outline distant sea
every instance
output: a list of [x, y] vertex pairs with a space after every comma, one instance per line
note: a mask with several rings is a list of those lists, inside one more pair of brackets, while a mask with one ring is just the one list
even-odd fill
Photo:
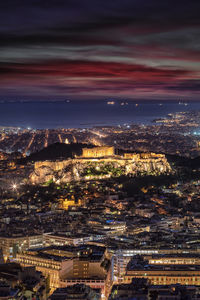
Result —
[[127, 101], [128, 105], [121, 105], [122, 101], [116, 102], [112, 105], [107, 104], [107, 101], [85, 101], [80, 101], [60, 102], [0, 102], [0, 126], [7, 126], [38, 129], [55, 128], [86, 128], [94, 126], [108, 125], [112, 125], [149, 124], [155, 119], [165, 117], [170, 113], [200, 110], [200, 102], [169, 102], [165, 101], [161, 102], [155, 101], [151, 102], [147, 101], [141, 102], [131, 101]]

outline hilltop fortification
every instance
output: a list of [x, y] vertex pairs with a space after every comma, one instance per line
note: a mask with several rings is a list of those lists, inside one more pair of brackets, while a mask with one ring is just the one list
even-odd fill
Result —
[[35, 184], [42, 183], [52, 180], [55, 182], [68, 182], [72, 180], [83, 180], [102, 179], [114, 177], [118, 177], [124, 175], [154, 175], [167, 174], [171, 172], [171, 168], [164, 154], [148, 153], [125, 153], [121, 156], [119, 155], [115, 155], [115, 151], [114, 147], [97, 147], [93, 148], [82, 148], [82, 155], [71, 159], [51, 161], [40, 161], [35, 163], [34, 170], [30, 176], [30, 181]]

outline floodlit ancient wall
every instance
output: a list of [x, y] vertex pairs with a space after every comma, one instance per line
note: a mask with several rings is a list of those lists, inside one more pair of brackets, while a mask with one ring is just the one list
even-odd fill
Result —
[[48, 167], [54, 169], [56, 171], [61, 170], [66, 167], [69, 163], [69, 160], [63, 160], [61, 161], [41, 161], [35, 162], [34, 167], [36, 169], [43, 167]]
[[124, 158], [126, 159], [130, 159], [139, 160], [140, 158], [140, 154], [132, 153], [124, 153]]
[[136, 161], [142, 159], [164, 159], [165, 157], [165, 155], [163, 154], [159, 154], [151, 152], [152, 153], [124, 153], [124, 158], [127, 159], [132, 159]]

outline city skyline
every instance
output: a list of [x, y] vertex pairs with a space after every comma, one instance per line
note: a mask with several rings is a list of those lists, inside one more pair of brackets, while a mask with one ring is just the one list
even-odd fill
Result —
[[83, 2], [78, 1], [15, 1], [14, 4], [10, 1], [0, 4], [0, 36], [1, 40], [0, 55], [0, 97], [6, 100], [15, 98], [30, 99], [98, 99], [109, 97], [136, 99], [175, 99], [198, 100], [200, 88], [199, 76], [200, 72], [199, 49], [200, 44], [199, 31], [200, 22], [199, 17], [200, 2], [194, 1], [159, 2], [155, 1], [91, 1], [87, 0]]

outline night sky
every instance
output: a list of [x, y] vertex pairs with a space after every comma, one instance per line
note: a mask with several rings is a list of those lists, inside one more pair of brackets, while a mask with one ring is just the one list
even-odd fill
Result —
[[109, 97], [115, 97], [137, 99], [177, 99], [200, 100], [199, 94], [200, 90], [200, 1], [137, 0], [62, 0], [50, 1], [15, 0], [9, 1], [0, 1], [0, 98], [17, 98], [38, 99], [42, 98], [69, 99], [94, 99]]

